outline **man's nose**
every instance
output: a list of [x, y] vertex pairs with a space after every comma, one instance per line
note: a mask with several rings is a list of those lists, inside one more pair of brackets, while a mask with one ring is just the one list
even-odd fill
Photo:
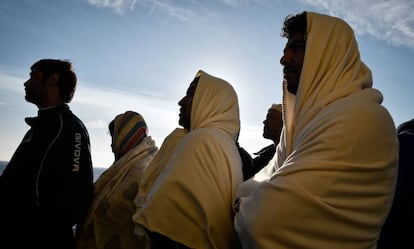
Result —
[[283, 55], [280, 59], [280, 64], [283, 65], [284, 65], [285, 61], [285, 55]]

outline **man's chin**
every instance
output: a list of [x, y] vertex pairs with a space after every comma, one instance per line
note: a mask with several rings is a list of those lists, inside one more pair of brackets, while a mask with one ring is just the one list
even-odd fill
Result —
[[26, 94], [25, 99], [26, 101], [32, 103], [33, 100], [28, 96]]
[[289, 84], [289, 82], [287, 82], [287, 91], [292, 94], [295, 95], [296, 95], [298, 88], [296, 84], [294, 83]]

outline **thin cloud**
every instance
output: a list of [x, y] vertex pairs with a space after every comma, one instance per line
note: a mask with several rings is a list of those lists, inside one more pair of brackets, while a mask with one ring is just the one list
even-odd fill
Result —
[[262, 4], [271, 3], [275, 1], [276, 0], [216, 0], [219, 2], [230, 6], [237, 7], [235, 6], [250, 4], [250, 3], [255, 4], [255, 3]]
[[[69, 104], [84, 112], [83, 116], [88, 117], [92, 128], [101, 128], [107, 126], [102, 124], [116, 115], [129, 109], [133, 110], [146, 112], [155, 118], [164, 117], [174, 121], [177, 119], [176, 115], [179, 108], [176, 100], [171, 100], [169, 95], [165, 97], [150, 93], [142, 92], [135, 93], [128, 90], [124, 90], [112, 88], [97, 88], [85, 82], [78, 82], [78, 84], [73, 101]], [[27, 80], [18, 71], [11, 68], [0, 66], [0, 106], [20, 105], [24, 100], [24, 88], [23, 83]]]
[[6, 93], [23, 94], [24, 92], [24, 88], [23, 83], [28, 79], [24, 79], [21, 77], [16, 76], [8, 74], [7, 75], [3, 73], [0, 68], [0, 89], [2, 93], [8, 92]]
[[177, 5], [172, 3], [172, 1], [160, 0], [141, 0], [137, 1], [142, 5], [148, 7], [152, 10], [160, 9], [163, 13], [164, 12], [170, 16], [177, 18], [183, 21], [187, 21], [195, 17], [195, 15], [193, 11], [189, 9], [181, 7]]
[[195, 15], [193, 11], [189, 9], [181, 7], [176, 4], [172, 1], [164, 0], [88, 0], [88, 3], [95, 6], [100, 7], [108, 8], [112, 9], [115, 13], [122, 14], [126, 11], [132, 11], [136, 9], [136, 5], [140, 5], [150, 10], [151, 13], [155, 11], [159, 11], [165, 13], [169, 16], [176, 18], [180, 20], [185, 21], [192, 19]]
[[414, 48], [414, 1], [410, 0], [363, 0], [338, 1], [324, 0], [298, 0], [307, 4], [327, 11], [331, 14], [342, 18], [350, 24], [358, 35], [368, 34], [380, 40], [383, 40], [392, 45], [397, 46], [402, 46]]
[[171, 109], [167, 108], [167, 111], [172, 110], [178, 109], [178, 108], [174, 101], [173, 101], [167, 97], [157, 96], [153, 94], [140, 92], [136, 93], [131, 92], [113, 88], [101, 88], [91, 87], [91, 85], [84, 82], [78, 85], [78, 88], [75, 94], [74, 101], [78, 104], [84, 105], [87, 109], [88, 106], [104, 110], [107, 112], [114, 112], [118, 111], [123, 108], [130, 107], [139, 106], [146, 109], [156, 109], [156, 107], [160, 105], [173, 106]]
[[[80, 81], [78, 84], [73, 101], [69, 104], [76, 115], [81, 118], [88, 130], [91, 140], [94, 165], [110, 165], [113, 159], [109, 144], [110, 144], [110, 135], [106, 136], [108, 124], [115, 116], [128, 110], [136, 111], [142, 114], [148, 125], [150, 133], [159, 144], [178, 124], [178, 113], [179, 107], [176, 100], [172, 100], [170, 96], [165, 97], [150, 93], [134, 92], [112, 88], [94, 87], [86, 82]], [[6, 112], [6, 109], [15, 108], [21, 112], [19, 116], [8, 117], [8, 122], [16, 122], [22, 134], [26, 128], [21, 120], [21, 116], [25, 117], [34, 115], [37, 110], [35, 106], [24, 101], [24, 89], [23, 82], [28, 79], [23, 76], [22, 70], [18, 70], [10, 67], [5, 67], [0, 65], [0, 112]], [[0, 145], [0, 158], [10, 158], [13, 152], [13, 148], [17, 147], [19, 141], [14, 138], [12, 139], [7, 137], [9, 133], [1, 134], [8, 141], [6, 145]]]
[[156, 137], [160, 140], [165, 136], [175, 127], [178, 125], [178, 113], [179, 107], [176, 101], [169, 98], [146, 93], [134, 93], [112, 88], [100, 88], [92, 87], [86, 83], [79, 85], [71, 105], [77, 112], [80, 116], [84, 117], [84, 121], [89, 130], [98, 129], [107, 129], [107, 125], [115, 116], [128, 110], [136, 111], [143, 115], [149, 125], [151, 131], [155, 131]]
[[245, 3], [248, 1], [246, 0], [218, 0], [218, 2], [220, 2], [230, 6], [239, 6], [237, 5]]
[[100, 7], [108, 8], [113, 9], [116, 13], [121, 14], [125, 12], [127, 10], [134, 10], [135, 8], [136, 0], [88, 0], [88, 3], [95, 6]]
[[108, 126], [108, 122], [105, 120], [101, 119], [97, 119], [95, 120], [89, 121], [84, 124], [89, 128], [98, 128], [100, 129], [109, 127]]

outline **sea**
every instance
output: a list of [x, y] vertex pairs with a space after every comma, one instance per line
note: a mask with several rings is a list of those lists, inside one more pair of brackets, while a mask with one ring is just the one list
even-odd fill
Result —
[[[95, 182], [98, 178], [107, 168], [101, 167], [93, 167], [94, 180]], [[0, 161], [0, 175], [1, 175], [8, 162], [9, 161]]]

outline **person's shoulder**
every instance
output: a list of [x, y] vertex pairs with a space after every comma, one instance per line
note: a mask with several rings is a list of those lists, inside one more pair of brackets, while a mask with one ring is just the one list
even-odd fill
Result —
[[274, 145], [273, 143], [269, 145], [261, 149], [261, 150], [252, 154], [257, 155], [261, 155], [261, 154], [270, 152], [274, 153], [276, 150], [276, 148], [275, 143]]
[[[382, 96], [378, 90], [370, 88], [350, 95], [333, 102], [322, 109], [317, 115], [317, 120], [320, 124], [317, 128], [325, 130], [330, 129], [334, 129], [342, 131], [342, 133], [352, 133], [356, 136], [359, 134], [368, 134], [385, 132], [389, 135], [395, 136], [395, 126], [392, 117], [388, 111], [381, 103], [381, 95]], [[374, 130], [373, 127], [377, 127]]]
[[407, 130], [411, 130], [411, 132], [414, 132], [414, 119], [410, 119], [412, 120], [406, 121], [400, 124], [397, 128], [398, 133], [399, 133], [403, 132]]
[[83, 133], [89, 134], [88, 133], [88, 131], [83, 121], [75, 114], [68, 108], [62, 112], [62, 114], [63, 122], [66, 127], [76, 130], [80, 131]]
[[81, 119], [71, 110], [69, 106], [65, 104], [63, 108], [61, 108], [61, 112], [62, 116], [68, 120], [69, 121], [78, 122], [83, 123]]
[[414, 146], [414, 130], [405, 130], [399, 133], [398, 134], [398, 138], [401, 145], [401, 143], [410, 144]]
[[198, 130], [194, 130], [187, 133], [183, 139], [182, 142], [186, 144], [200, 144], [200, 145], [204, 143], [208, 140], [210, 140], [210, 136], [206, 130], [202, 129], [196, 129]]
[[73, 125], [74, 126], [82, 128], [84, 128], [86, 129], [84, 122], [76, 115], [72, 113], [71, 114], [65, 115], [64, 116], [65, 121], [64, 119], [64, 121], [69, 123]]
[[197, 141], [201, 143], [210, 143], [216, 141], [224, 141], [231, 138], [230, 137], [229, 135], [228, 135], [222, 130], [215, 128], [200, 128], [189, 132], [187, 136], [186, 135], [186, 139], [191, 140]]
[[166, 136], [163, 142], [163, 144], [169, 142], [169, 141], [173, 141], [180, 140], [188, 134], [188, 131], [184, 129], [180, 128], [175, 128], [173, 131]]
[[187, 147], [185, 148], [192, 151], [198, 151], [198, 150], [202, 151], [206, 148], [220, 148], [220, 150], [229, 147], [227, 146], [232, 146], [236, 147], [235, 141], [231, 139], [231, 137], [218, 129], [205, 128], [201, 128], [189, 132], [183, 139], [179, 145]]

